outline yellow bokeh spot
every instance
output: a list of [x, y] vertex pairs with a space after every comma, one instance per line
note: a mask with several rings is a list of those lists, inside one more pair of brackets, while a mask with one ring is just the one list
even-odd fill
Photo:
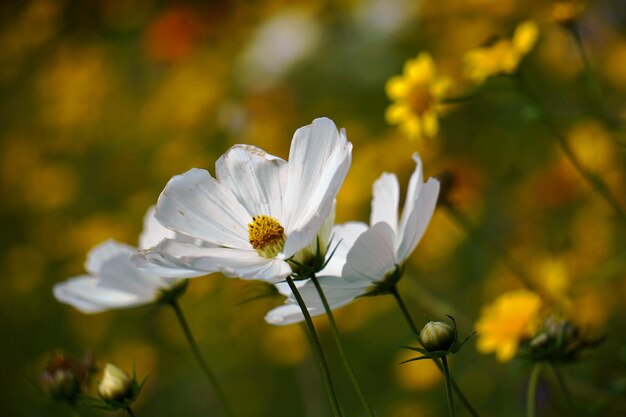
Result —
[[307, 340], [304, 334], [304, 329], [300, 326], [294, 324], [289, 326], [273, 326], [269, 327], [263, 338], [263, 348], [268, 358], [278, 364], [286, 366], [298, 364], [308, 355], [308, 349]]
[[401, 362], [421, 355], [420, 353], [408, 350], [402, 350], [397, 356], [394, 362], [395, 377], [401, 387], [407, 390], [416, 391], [426, 390], [442, 383], [442, 374], [432, 360], [425, 359], [399, 365], [396, 365]]

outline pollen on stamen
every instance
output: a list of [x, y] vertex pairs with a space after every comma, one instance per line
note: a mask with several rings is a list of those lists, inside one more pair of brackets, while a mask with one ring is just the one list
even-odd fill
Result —
[[248, 224], [249, 240], [252, 246], [261, 257], [268, 258], [274, 257], [283, 250], [286, 239], [283, 227], [278, 220], [270, 216], [264, 215], [252, 217], [252, 222]]

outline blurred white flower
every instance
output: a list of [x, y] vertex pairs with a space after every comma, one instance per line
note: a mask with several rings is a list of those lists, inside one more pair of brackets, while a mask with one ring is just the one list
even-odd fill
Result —
[[[138, 251], [132, 259], [140, 268], [168, 276], [168, 272], [159, 270], [161, 261], [169, 268], [177, 264], [185, 271], [222, 272], [228, 276], [277, 282], [293, 272], [287, 260], [292, 258], [302, 262], [300, 252], [313, 242], [331, 213], [334, 200], [344, 180], [350, 165], [352, 144], [348, 142], [343, 131], [339, 132], [333, 122], [325, 117], [295, 131], [288, 162], [249, 145], [236, 145], [229, 149], [216, 163], [216, 179], [205, 170], [194, 169], [172, 178], [162, 193], [157, 204], [156, 217], [161, 224], [179, 234], [178, 239], [165, 239], [149, 251]], [[181, 242], [183, 236], [189, 242]], [[215, 247], [206, 247], [207, 243]]]
[[241, 80], [246, 86], [256, 89], [269, 86], [285, 74], [297, 63], [313, 53], [320, 40], [321, 31], [319, 23], [315, 21], [311, 15], [304, 11], [296, 10], [286, 10], [275, 15], [261, 25], [257, 30], [250, 43], [246, 48], [240, 60], [239, 71]]
[[[181, 284], [181, 280], [174, 278], [165, 278], [139, 270], [136, 266], [131, 263], [129, 257], [137, 248], [112, 240], [108, 240], [97, 246], [89, 252], [85, 265], [88, 274], [75, 277], [54, 286], [53, 292], [58, 301], [71, 305], [84, 313], [96, 313], [113, 309], [126, 308], [149, 304], [157, 301], [166, 292], [171, 290]], [[144, 229], [140, 237], [140, 247], [149, 247], [156, 244], [166, 238], [176, 238], [174, 233], [158, 224], [154, 219], [154, 208], [150, 207], [144, 219]], [[177, 267], [172, 275], [181, 270]]]
[[[333, 240], [339, 242], [338, 249], [328, 263], [327, 268], [319, 273], [318, 279], [331, 308], [335, 309], [354, 301], [357, 297], [377, 291], [385, 292], [385, 285], [394, 285], [404, 263], [413, 251], [423, 236], [433, 214], [439, 192], [439, 181], [433, 178], [424, 183], [421, 160], [414, 154], [416, 167], [410, 179], [402, 216], [398, 219], [399, 197], [399, 187], [397, 177], [393, 174], [385, 173], [373, 184], [373, 199], [371, 205], [370, 228], [361, 223], [348, 223], [342, 226], [335, 226]], [[286, 304], [269, 311], [265, 318], [271, 324], [284, 325], [301, 321], [303, 317], [293, 295], [283, 284], [279, 284], [277, 289], [287, 297]], [[300, 285], [299, 290], [311, 315], [316, 316], [324, 313], [323, 305], [312, 281]]]

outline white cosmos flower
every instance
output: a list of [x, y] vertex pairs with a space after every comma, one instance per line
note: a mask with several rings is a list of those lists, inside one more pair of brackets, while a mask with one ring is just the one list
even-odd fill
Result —
[[[71, 305], [84, 313], [96, 313], [112, 309], [126, 308], [149, 304], [157, 301], [164, 291], [168, 291], [180, 283], [179, 279], [169, 277], [165, 278], [139, 270], [135, 265], [131, 263], [129, 257], [137, 248], [112, 240], [108, 240], [93, 248], [87, 256], [85, 267], [88, 274], [71, 278], [54, 286], [53, 292], [58, 301]], [[157, 223], [154, 219], [154, 206], [148, 210], [144, 220], [144, 229], [140, 237], [140, 247], [149, 247], [166, 238], [176, 238], [176, 234]]]
[[[370, 228], [362, 223], [348, 223], [334, 228], [334, 241], [340, 241], [337, 251], [328, 264], [326, 269], [320, 272], [318, 279], [331, 308], [336, 309], [375, 289], [396, 273], [413, 251], [423, 236], [434, 212], [439, 192], [439, 181], [433, 178], [424, 183], [421, 160], [414, 154], [416, 167], [410, 179], [402, 216], [398, 219], [399, 197], [399, 187], [397, 177], [393, 174], [385, 173], [373, 184], [373, 199], [371, 205]], [[271, 324], [284, 325], [301, 321], [303, 317], [293, 295], [282, 283], [277, 286], [280, 292], [287, 296], [286, 304], [269, 311], [264, 319]], [[324, 309], [314, 284], [310, 281], [300, 285], [299, 290], [312, 317], [324, 313]]]
[[167, 239], [148, 251], [140, 251], [133, 256], [133, 262], [141, 268], [167, 276], [168, 272], [160, 269], [163, 264], [171, 271], [172, 266], [179, 265], [187, 276], [198, 276], [192, 271], [221, 272], [228, 276], [277, 282], [293, 272], [287, 260], [312, 243], [324, 222], [331, 213], [333, 202], [344, 180], [350, 166], [352, 145], [347, 140], [344, 131], [339, 132], [333, 122], [325, 117], [295, 131], [288, 162], [250, 145], [234, 145], [216, 162], [216, 179], [205, 170], [193, 169], [171, 179], [160, 196], [157, 204], [156, 217], [161, 224], [189, 240]]

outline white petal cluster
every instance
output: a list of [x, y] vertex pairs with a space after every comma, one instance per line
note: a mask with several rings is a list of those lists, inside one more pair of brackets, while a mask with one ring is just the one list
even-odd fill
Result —
[[[129, 257], [137, 248], [112, 240], [108, 240], [93, 248], [87, 256], [85, 267], [87, 274], [71, 278], [54, 286], [53, 292], [58, 301], [71, 305], [83, 313], [96, 313], [113, 309], [128, 308], [152, 303], [156, 301], [161, 293], [170, 289], [179, 283], [179, 279], [167, 278], [141, 271], [130, 261]], [[150, 208], [144, 219], [144, 229], [140, 238], [140, 247], [144, 245], [150, 245], [165, 238], [175, 238], [175, 234], [157, 223], [154, 218], [154, 208]]]
[[[171, 179], [159, 197], [156, 208], [151, 208], [146, 215], [138, 249], [112, 240], [100, 244], [89, 253], [85, 267], [88, 274], [72, 278], [53, 287], [57, 299], [87, 313], [137, 306], [157, 302], [164, 293], [171, 290], [184, 279], [219, 272], [231, 277], [261, 280], [275, 284], [278, 290], [287, 297], [285, 304], [269, 312], [265, 318], [269, 323], [283, 325], [303, 320], [302, 313], [284, 279], [313, 258], [319, 249], [330, 257], [317, 276], [331, 307], [338, 308], [375, 289], [397, 272], [422, 238], [433, 214], [439, 191], [439, 182], [432, 178], [424, 182], [421, 162], [417, 154], [413, 156], [416, 166], [410, 179], [402, 215], [398, 214], [400, 195], [398, 180], [394, 174], [385, 173], [374, 183], [370, 223], [352, 222], [334, 226], [335, 199], [350, 167], [352, 145], [330, 119], [320, 118], [294, 132], [288, 162], [251, 145], [234, 145], [216, 163], [215, 177], [203, 169], [192, 169]], [[298, 286], [311, 315], [320, 315], [325, 311], [312, 281], [297, 281]]]
[[[399, 201], [399, 186], [397, 178], [394, 174], [385, 173], [373, 184], [373, 199], [371, 205], [370, 226], [360, 223], [350, 223], [336, 226], [333, 230], [335, 240], [340, 242], [337, 250], [325, 269], [319, 273], [319, 282], [331, 308], [335, 309], [345, 305], [374, 289], [401, 266], [413, 251], [423, 236], [434, 212], [439, 192], [439, 182], [433, 178], [424, 183], [421, 160], [414, 154], [416, 167], [410, 179], [402, 216], [398, 217]], [[271, 324], [284, 325], [304, 320], [291, 291], [280, 283], [277, 289], [287, 297], [286, 304], [269, 311], [265, 318]], [[323, 306], [313, 282], [302, 283], [299, 290], [312, 316], [324, 314]]]

